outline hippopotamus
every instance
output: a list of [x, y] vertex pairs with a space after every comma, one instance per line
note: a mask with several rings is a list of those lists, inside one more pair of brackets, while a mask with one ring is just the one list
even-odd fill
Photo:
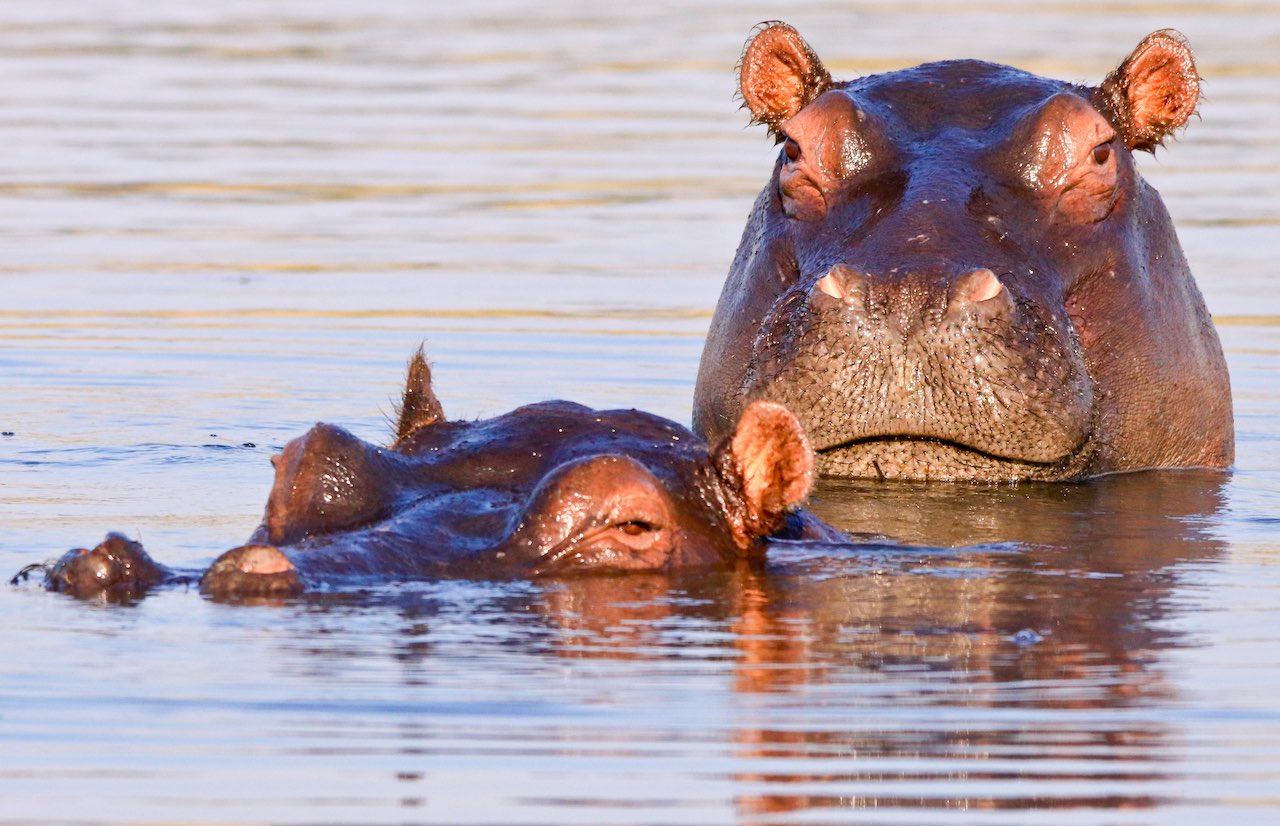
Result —
[[292, 595], [320, 583], [383, 581], [450, 576], [535, 577], [590, 572], [663, 571], [758, 561], [764, 556], [764, 538], [774, 535], [821, 535], [831, 530], [799, 508], [813, 482], [813, 452], [796, 418], [781, 404], [761, 400], [745, 408], [735, 431], [711, 448], [687, 429], [667, 419], [635, 410], [597, 411], [565, 400], [532, 404], [484, 421], [448, 421], [432, 388], [430, 371], [421, 348], [411, 360], [393, 442], [386, 448], [367, 443], [339, 427], [321, 422], [274, 456], [275, 477], [262, 521], [246, 544], [223, 553], [204, 571], [188, 577], [154, 561], [139, 543], [113, 533], [93, 549], [73, 549], [46, 569], [45, 587], [75, 595], [130, 599], [163, 582], [198, 577], [201, 590], [225, 598]]
[[1220, 343], [1159, 194], [1137, 173], [1135, 152], [1154, 152], [1198, 110], [1199, 78], [1189, 45], [1173, 30], [1154, 31], [1097, 86], [1077, 85], [974, 59], [944, 61], [838, 82], [792, 26], [769, 22], [748, 41], [739, 68], [743, 104], [781, 146], [770, 180], [755, 203], [710, 325], [695, 390], [694, 431], [712, 441], [725, 436], [756, 399], [782, 402], [800, 418], [816, 451], [819, 472], [827, 476], [971, 481], [1074, 480], [1114, 472], [1163, 467], [1227, 467], [1233, 462], [1234, 438], [1229, 378]]

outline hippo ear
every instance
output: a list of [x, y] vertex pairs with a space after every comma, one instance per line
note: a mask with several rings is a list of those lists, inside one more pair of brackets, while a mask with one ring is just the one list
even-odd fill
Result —
[[746, 547], [754, 538], [772, 533], [781, 528], [785, 515], [807, 497], [814, 481], [814, 459], [812, 449], [800, 423], [786, 407], [773, 402], [755, 401], [745, 409], [732, 436], [727, 437], [715, 451], [722, 478], [742, 503], [741, 523], [731, 513], [731, 522], [740, 545]]
[[410, 361], [406, 385], [399, 409], [395, 446], [401, 444], [416, 430], [432, 425], [444, 418], [442, 407], [431, 386], [431, 373], [426, 361], [423, 348], [421, 345]]
[[1170, 134], [1185, 124], [1196, 110], [1200, 95], [1199, 77], [1190, 48], [1181, 34], [1170, 28], [1149, 34], [1122, 64], [1109, 75], [1098, 90], [1102, 103], [1130, 149], [1152, 152]]
[[739, 66], [740, 92], [746, 106], [752, 113], [755, 121], [767, 125], [771, 133], [777, 135], [777, 126], [793, 116], [831, 86], [832, 79], [820, 60], [794, 28], [782, 22], [762, 23], [746, 44]]

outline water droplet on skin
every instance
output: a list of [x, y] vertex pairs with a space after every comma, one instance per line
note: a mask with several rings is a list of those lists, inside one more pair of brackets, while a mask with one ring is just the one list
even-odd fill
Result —
[[1037, 644], [1043, 640], [1043, 636], [1031, 629], [1024, 628], [1015, 633], [1010, 639], [1017, 645], [1024, 647]]

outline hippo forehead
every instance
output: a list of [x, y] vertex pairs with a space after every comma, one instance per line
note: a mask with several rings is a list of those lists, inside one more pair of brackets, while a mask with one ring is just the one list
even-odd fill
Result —
[[708, 462], [706, 444], [687, 429], [661, 417], [638, 410], [595, 410], [572, 402], [554, 401], [525, 406], [500, 416], [476, 422], [449, 422], [422, 429], [400, 448], [401, 453], [435, 466], [442, 474], [467, 479], [473, 484], [490, 484], [517, 488], [534, 486], [553, 469], [571, 461], [592, 456], [615, 454], [628, 456], [661, 477], [686, 477]]
[[1009, 66], [974, 60], [957, 60], [924, 64], [912, 68], [862, 77], [836, 87], [888, 123], [903, 143], [928, 142], [941, 134], [955, 131], [973, 133], [995, 138], [1006, 133], [1005, 127], [1027, 109], [1062, 91], [1071, 91], [1088, 98], [1087, 88], [1038, 76]]

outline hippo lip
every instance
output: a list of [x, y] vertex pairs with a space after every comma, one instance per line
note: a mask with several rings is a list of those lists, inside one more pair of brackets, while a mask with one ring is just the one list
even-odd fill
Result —
[[1089, 441], [1087, 437], [1058, 456], [1050, 459], [1034, 459], [1025, 457], [1004, 455], [986, 450], [967, 443], [951, 439], [907, 434], [877, 434], [857, 437], [815, 446], [815, 452], [820, 455], [831, 455], [864, 445], [917, 443], [939, 446], [999, 464], [1025, 467], [1031, 469], [1045, 469], [1066, 468], [1084, 452]]

